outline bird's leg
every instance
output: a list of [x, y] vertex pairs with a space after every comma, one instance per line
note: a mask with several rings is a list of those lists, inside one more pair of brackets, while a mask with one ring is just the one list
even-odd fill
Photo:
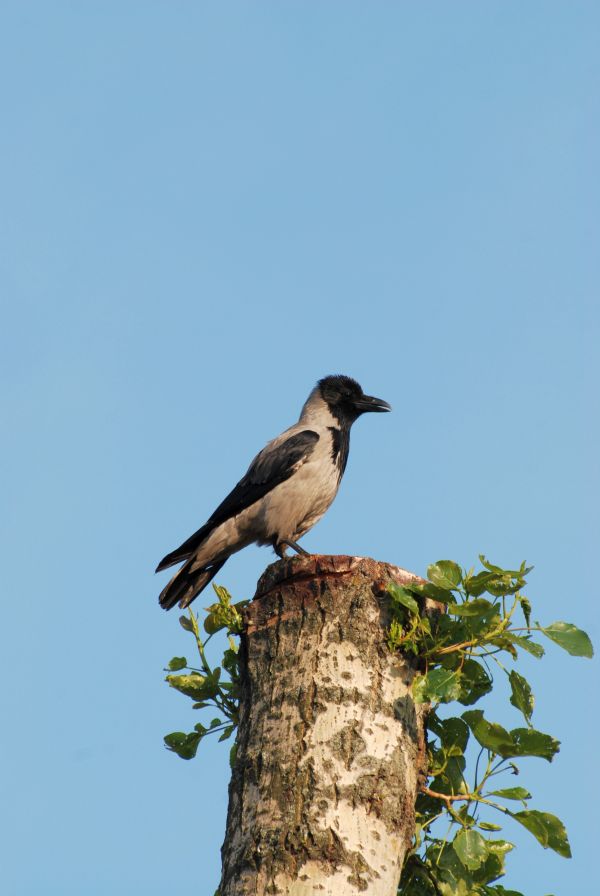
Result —
[[282, 546], [287, 546], [293, 549], [297, 554], [306, 556], [310, 556], [310, 554], [298, 544], [290, 539], [286, 539], [280, 541], [276, 547], [276, 551], [279, 553], [278, 549], [282, 551], [282, 555], [281, 553], [280, 556], [284, 556], [285, 548]]
[[279, 542], [275, 537], [273, 540], [273, 548], [275, 552], [280, 559], [284, 559], [286, 556], [286, 542], [284, 541]]

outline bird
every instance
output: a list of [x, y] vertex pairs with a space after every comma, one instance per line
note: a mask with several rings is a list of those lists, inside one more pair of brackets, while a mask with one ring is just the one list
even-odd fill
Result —
[[155, 570], [159, 572], [176, 564], [183, 564], [159, 595], [159, 605], [168, 611], [177, 604], [183, 609], [191, 603], [217, 574], [231, 555], [253, 543], [272, 546], [279, 557], [284, 558], [287, 547], [299, 554], [309, 554], [296, 542], [319, 521], [334, 500], [347, 464], [351, 426], [364, 412], [389, 412], [392, 406], [385, 401], [365, 394], [357, 381], [348, 375], [328, 375], [318, 381], [303, 406], [298, 422], [270, 441], [254, 458], [244, 476], [211, 515], [207, 522], [177, 548], [163, 558]]

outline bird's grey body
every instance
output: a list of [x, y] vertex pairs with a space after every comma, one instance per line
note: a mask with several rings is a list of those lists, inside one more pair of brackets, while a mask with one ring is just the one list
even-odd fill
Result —
[[301, 551], [296, 542], [318, 522], [334, 500], [344, 471], [348, 454], [350, 427], [360, 414], [368, 410], [390, 410], [388, 403], [364, 395], [359, 385], [348, 377], [338, 376], [322, 379], [310, 394], [302, 410], [299, 421], [267, 444], [254, 459], [244, 477], [216, 510], [206, 524], [178, 548], [162, 560], [157, 571], [182, 561], [186, 561], [159, 596], [161, 606], [169, 609], [177, 603], [182, 607], [187, 606], [216, 574], [229, 556], [252, 543], [262, 545], [271, 544], [281, 557], [287, 545]]

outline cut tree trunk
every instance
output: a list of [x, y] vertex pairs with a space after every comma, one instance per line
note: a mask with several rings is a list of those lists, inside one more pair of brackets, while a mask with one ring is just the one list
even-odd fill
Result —
[[241, 643], [242, 685], [237, 753], [230, 788], [220, 896], [357, 896], [395, 896], [405, 854], [414, 833], [414, 800], [425, 769], [424, 707], [414, 705], [409, 688], [416, 669], [415, 661], [390, 652], [385, 641], [390, 609], [385, 584], [423, 580], [405, 570], [369, 559], [343, 556], [305, 556], [286, 559], [270, 566], [259, 581], [256, 595], [245, 611], [246, 628]]

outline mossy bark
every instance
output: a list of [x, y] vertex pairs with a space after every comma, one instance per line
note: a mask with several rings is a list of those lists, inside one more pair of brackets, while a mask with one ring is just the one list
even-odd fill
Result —
[[241, 645], [242, 685], [237, 755], [230, 788], [220, 896], [354, 896], [363, 892], [375, 896], [395, 896], [403, 860], [414, 831], [414, 802], [425, 761], [424, 710], [413, 703], [409, 687], [415, 671], [415, 662], [389, 651], [385, 642], [390, 610], [385, 585], [391, 580], [401, 583], [418, 579], [404, 570], [368, 559], [342, 556], [313, 556], [288, 558], [269, 567], [259, 582], [255, 598], [246, 610], [246, 626]]

